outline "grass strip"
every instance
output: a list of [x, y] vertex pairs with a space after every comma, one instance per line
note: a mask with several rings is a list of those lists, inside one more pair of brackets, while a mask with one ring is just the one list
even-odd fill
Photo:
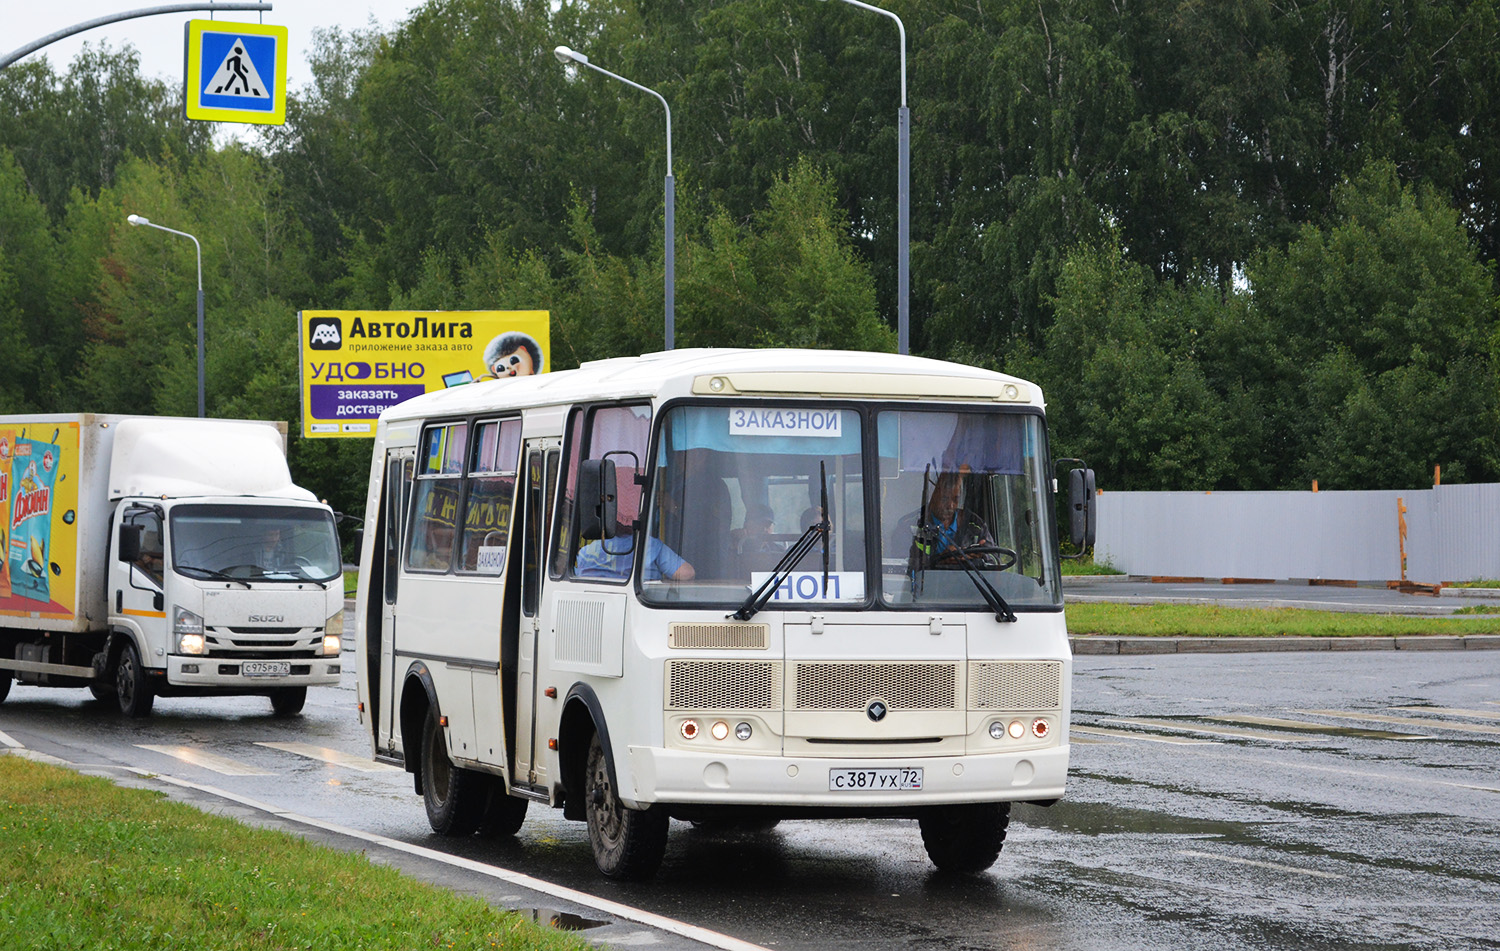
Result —
[[297, 949], [514, 949], [518, 951], [579, 951], [590, 946], [574, 936], [543, 928], [516, 914], [500, 912], [479, 899], [459, 896], [411, 879], [358, 855], [330, 849], [279, 831], [251, 828], [170, 800], [157, 792], [119, 787], [106, 780], [10, 755], [0, 755], [0, 935], [0, 945], [45, 951], [83, 949], [94, 951], [227, 948], [273, 951]]
[[1164, 604], [1134, 605], [1095, 602], [1067, 604], [1066, 617], [1070, 635], [1235, 637], [1240, 636], [1306, 636], [1327, 637], [1449, 635], [1500, 634], [1500, 616], [1472, 615], [1466, 618], [1401, 616], [1322, 611], [1293, 608], [1236, 608], [1205, 605]]

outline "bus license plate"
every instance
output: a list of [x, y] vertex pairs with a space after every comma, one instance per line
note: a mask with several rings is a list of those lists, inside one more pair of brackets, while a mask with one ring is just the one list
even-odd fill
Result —
[[248, 677], [284, 677], [290, 675], [290, 662], [283, 661], [279, 662], [268, 661], [256, 662], [251, 661], [242, 663], [241, 668], [242, 675]]
[[829, 769], [829, 790], [834, 791], [876, 791], [919, 790], [923, 788], [923, 768], [900, 767], [896, 768], [847, 769]]

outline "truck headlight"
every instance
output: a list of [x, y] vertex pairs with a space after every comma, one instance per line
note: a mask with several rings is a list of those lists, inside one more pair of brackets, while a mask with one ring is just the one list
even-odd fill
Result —
[[341, 643], [344, 626], [343, 608], [340, 608], [337, 613], [329, 617], [325, 622], [323, 642], [323, 654], [329, 656], [338, 655], [341, 651]]
[[174, 605], [173, 616], [173, 632], [177, 639], [177, 652], [181, 654], [201, 655], [206, 653], [203, 618], [195, 613], [179, 606]]

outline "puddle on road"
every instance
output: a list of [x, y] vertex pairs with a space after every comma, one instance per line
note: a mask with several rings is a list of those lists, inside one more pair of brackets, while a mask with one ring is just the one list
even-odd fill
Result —
[[1029, 826], [1050, 828], [1056, 831], [1095, 836], [1128, 833], [1146, 833], [1218, 838], [1228, 841], [1238, 841], [1246, 838], [1246, 829], [1253, 823], [1190, 818], [1155, 811], [1094, 802], [1070, 801], [1065, 799], [1046, 809], [1031, 809], [1016, 817]]
[[586, 918], [580, 915], [548, 908], [533, 907], [512, 909], [519, 915], [541, 925], [564, 931], [581, 931], [610, 925], [611, 921]]

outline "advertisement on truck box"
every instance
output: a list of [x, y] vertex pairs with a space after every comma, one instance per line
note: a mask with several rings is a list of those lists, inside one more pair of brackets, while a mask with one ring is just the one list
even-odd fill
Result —
[[0, 552], [0, 616], [71, 618], [76, 610], [77, 535], [76, 516], [79, 479], [79, 424], [75, 422], [0, 427]]

